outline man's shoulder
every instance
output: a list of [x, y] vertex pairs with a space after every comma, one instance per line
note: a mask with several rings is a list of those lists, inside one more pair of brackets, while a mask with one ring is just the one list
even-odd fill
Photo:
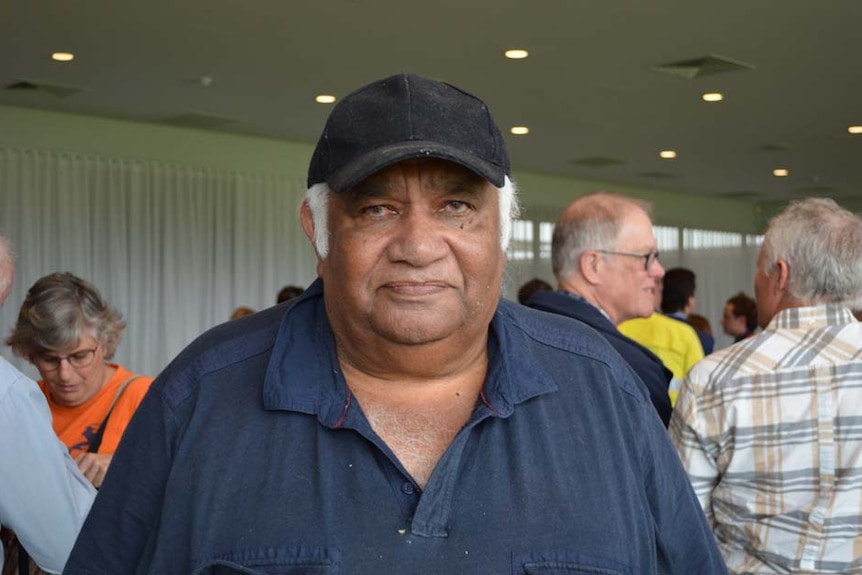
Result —
[[659, 358], [647, 348], [630, 337], [620, 332], [616, 326], [596, 308], [587, 302], [559, 292], [539, 292], [530, 301], [528, 306], [553, 314], [558, 314], [579, 320], [593, 329], [615, 349], [639, 374], [643, 378], [649, 377], [649, 373], [654, 373], [657, 379], [668, 381], [671, 376], [664, 374], [664, 369]]
[[42, 425], [45, 423], [37, 421], [36, 414], [50, 424], [52, 416], [46, 398], [36, 383], [4, 358], [0, 357], [0, 403], [5, 413], [0, 416], [4, 427], [15, 430], [18, 425]]
[[609, 370], [616, 383], [642, 397], [640, 387], [636, 384], [630, 366], [602, 334], [589, 325], [573, 317], [535, 309], [504, 300], [498, 308], [498, 313], [506, 330], [513, 332], [507, 340], [512, 347], [518, 346], [521, 351], [511, 351], [523, 357], [526, 353], [538, 351], [547, 361], [567, 366], [573, 371], [577, 369], [588, 369]]
[[559, 291], [543, 291], [535, 294], [527, 303], [528, 307], [552, 314], [576, 319], [580, 321], [602, 333], [610, 331], [617, 331], [610, 320], [591, 304], [580, 298]]
[[23, 385], [27, 387], [29, 391], [34, 389], [38, 390], [35, 383], [4, 358], [0, 356], [0, 401], [3, 397], [7, 396], [16, 384], [20, 386]]
[[702, 384], [723, 382], [735, 378], [752, 377], [762, 374], [774, 374], [782, 370], [801, 368], [807, 369], [822, 360], [828, 364], [841, 363], [862, 363], [862, 358], [858, 354], [859, 349], [858, 342], [862, 340], [862, 323], [845, 324], [807, 328], [801, 327], [777, 327], [773, 326], [708, 355], [692, 369], [691, 375]]
[[705, 388], [714, 387], [735, 378], [755, 375], [759, 373], [772, 372], [775, 367], [775, 362], [768, 352], [773, 334], [760, 333], [756, 335], [715, 351], [705, 357], [692, 367], [687, 377], [699, 386]]
[[539, 308], [528, 307], [503, 300], [500, 306], [499, 310], [510, 323], [536, 343], [558, 348], [562, 351], [588, 356], [597, 356], [602, 359], [607, 352], [606, 342], [594, 328], [585, 322], [571, 315], [559, 314]]
[[290, 305], [277, 305], [248, 316], [217, 325], [202, 334], [189, 344], [159, 375], [149, 386], [171, 403], [177, 403], [189, 395], [207, 375], [271, 352], [285, 313]]

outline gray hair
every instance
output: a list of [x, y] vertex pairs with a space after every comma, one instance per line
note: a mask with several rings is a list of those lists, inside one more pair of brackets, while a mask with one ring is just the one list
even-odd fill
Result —
[[570, 204], [563, 213], [555, 227], [552, 238], [552, 271], [558, 279], [571, 277], [579, 273], [579, 263], [581, 255], [588, 250], [614, 250], [621, 231], [624, 219], [634, 209], [640, 209], [650, 217], [652, 206], [647, 202], [607, 192], [595, 192], [581, 197]]
[[125, 324], [119, 311], [110, 305], [92, 284], [68, 272], [50, 274], [39, 279], [29, 290], [21, 307], [16, 324], [6, 342], [17, 356], [29, 358], [36, 352], [62, 349], [76, 345], [85, 334], [94, 337], [104, 349], [104, 358], [112, 358], [121, 339]]
[[770, 275], [774, 270], [779, 259], [788, 263], [790, 270], [788, 292], [791, 297], [806, 303], [833, 303], [851, 305], [857, 304], [862, 296], [862, 219], [827, 198], [811, 198], [791, 203], [785, 210], [770, 220], [761, 249], [761, 261], [764, 273]]
[[[328, 216], [327, 211], [328, 199], [332, 191], [326, 183], [317, 183], [308, 188], [306, 196], [306, 202], [311, 212], [314, 225], [314, 237], [313, 242], [318, 255], [321, 259], [325, 259], [328, 253], [329, 245]], [[507, 250], [510, 240], [513, 220], [520, 215], [520, 207], [518, 202], [516, 184], [506, 175], [503, 187], [497, 188], [500, 217], [500, 244], [503, 251]]]

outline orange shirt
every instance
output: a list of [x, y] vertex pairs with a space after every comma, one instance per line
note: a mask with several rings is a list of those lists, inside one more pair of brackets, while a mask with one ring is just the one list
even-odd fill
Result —
[[[57, 436], [68, 447], [72, 457], [88, 450], [89, 444], [105, 417], [118, 389], [124, 382], [135, 374], [116, 364], [108, 364], [118, 369], [105, 386], [92, 398], [84, 404], [72, 407], [59, 405], [54, 402], [44, 381], [37, 382], [47, 399], [53, 418], [53, 428]], [[131, 418], [147, 391], [154, 378], [141, 375], [129, 384], [115, 405], [104, 434], [99, 453], [106, 454], [114, 453], [122, 435]]]

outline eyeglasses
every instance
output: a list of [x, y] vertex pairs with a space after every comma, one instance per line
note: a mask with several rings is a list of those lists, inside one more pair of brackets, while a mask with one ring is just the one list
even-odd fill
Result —
[[652, 265], [658, 261], [659, 257], [659, 252], [655, 251], [644, 254], [606, 250], [602, 250], [598, 249], [593, 251], [610, 255], [619, 255], [644, 259], [644, 270], [648, 272]]
[[41, 371], [50, 372], [58, 370], [63, 360], [67, 361], [71, 367], [78, 369], [87, 367], [93, 363], [98, 346], [98, 343], [94, 348], [87, 350], [81, 350], [73, 353], [66, 356], [50, 355], [39, 352], [34, 354], [33, 360], [37, 367]]

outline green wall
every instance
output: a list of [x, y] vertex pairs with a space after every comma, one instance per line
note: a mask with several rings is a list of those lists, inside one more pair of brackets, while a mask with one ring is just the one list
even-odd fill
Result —
[[[276, 140], [104, 118], [84, 116], [5, 106], [0, 106], [0, 146], [19, 148], [48, 150], [103, 157], [157, 161], [250, 173], [285, 175], [304, 180], [313, 146]], [[596, 190], [611, 191], [648, 200], [654, 204], [654, 216], [658, 224], [747, 233], [761, 233], [765, 219], [759, 205], [747, 201], [692, 195], [667, 191], [521, 172], [515, 167], [513, 176], [519, 187], [523, 205], [561, 209], [577, 196]]]

